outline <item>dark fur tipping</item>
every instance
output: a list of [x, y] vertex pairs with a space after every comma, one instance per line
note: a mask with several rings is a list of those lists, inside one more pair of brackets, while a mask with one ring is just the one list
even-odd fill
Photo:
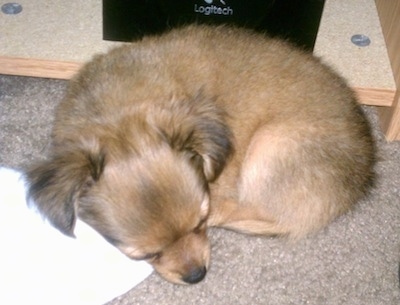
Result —
[[56, 155], [48, 161], [44, 161], [31, 168], [25, 175], [30, 183], [28, 197], [33, 199], [38, 209], [42, 214], [47, 216], [48, 220], [63, 233], [69, 236], [74, 236], [73, 231], [76, 219], [76, 203], [82, 192], [88, 187], [98, 180], [104, 167], [104, 157], [102, 154], [94, 155], [81, 151], [65, 151], [60, 155]]
[[193, 153], [193, 158], [200, 161], [207, 181], [211, 182], [215, 180], [220, 174], [233, 151], [232, 136], [231, 132], [225, 122], [225, 118], [226, 114], [206, 97], [200, 93], [194, 97], [191, 102], [184, 101], [179, 103], [173, 104], [173, 108], [166, 110], [166, 121], [159, 120], [160, 129], [173, 149]]

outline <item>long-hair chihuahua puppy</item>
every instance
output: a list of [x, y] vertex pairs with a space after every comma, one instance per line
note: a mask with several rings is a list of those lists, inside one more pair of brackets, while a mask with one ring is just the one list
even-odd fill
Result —
[[29, 195], [40, 212], [62, 232], [72, 237], [77, 216], [94, 228], [107, 240], [132, 259], [148, 260], [162, 276], [175, 283], [197, 283], [203, 279], [209, 266], [210, 248], [206, 233], [207, 226], [218, 226], [246, 233], [280, 236], [296, 239], [322, 228], [338, 216], [349, 210], [368, 190], [373, 181], [375, 153], [369, 125], [352, 92], [342, 78], [310, 55], [284, 42], [245, 30], [226, 26], [187, 26], [162, 35], [146, 37], [139, 41], [113, 49], [109, 53], [97, 56], [83, 67], [71, 81], [65, 97], [56, 112], [52, 137], [52, 150], [48, 160], [34, 164], [26, 173], [30, 186]]

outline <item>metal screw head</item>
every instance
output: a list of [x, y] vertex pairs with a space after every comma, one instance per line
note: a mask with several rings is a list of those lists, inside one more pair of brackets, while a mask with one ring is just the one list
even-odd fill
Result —
[[370, 45], [371, 41], [369, 37], [365, 35], [361, 34], [355, 34], [357, 35], [353, 35], [351, 38], [352, 43], [358, 46], [363, 47]]
[[2, 4], [1, 11], [5, 14], [10, 15], [14, 15], [19, 14], [22, 10], [22, 5], [21, 5], [17, 3], [7, 3], [3, 5]]

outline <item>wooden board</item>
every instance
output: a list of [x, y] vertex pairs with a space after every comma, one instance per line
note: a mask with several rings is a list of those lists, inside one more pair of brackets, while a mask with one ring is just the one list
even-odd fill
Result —
[[396, 91], [396, 95], [391, 106], [389, 107], [380, 107], [379, 110], [382, 128], [384, 131], [388, 140], [400, 140], [400, 1], [376, 0], [380, 18], [390, 60], [392, 67], [397, 90]]
[[[120, 43], [102, 41], [102, 20], [101, 1], [95, 0], [80, 1], [76, 0], [65, 1], [59, 0], [21, 0], [17, 2], [22, 5], [23, 11], [17, 15], [6, 15], [0, 12], [0, 73], [6, 74], [68, 79], [75, 73], [84, 62], [88, 60], [96, 53], [105, 52], [110, 48]], [[326, 0], [325, 6], [315, 47], [315, 54], [332, 66], [347, 79], [358, 95], [362, 103], [371, 105], [388, 106], [393, 104], [395, 92], [395, 86], [388, 56], [375, 5], [374, 0]], [[370, 46], [362, 48], [356, 46], [351, 43], [350, 38], [354, 34], [365, 34], [369, 36], [372, 42]]]
[[[364, 104], [380, 106], [388, 106], [392, 105], [395, 94], [395, 85], [391, 68], [376, 6], [374, 0], [326, 0], [324, 9], [314, 51], [315, 56], [320, 57], [348, 80], [350, 86], [354, 88], [359, 97], [360, 101]], [[371, 42], [369, 46], [363, 47], [359, 47], [351, 42], [351, 37], [357, 34], [362, 34], [368, 36]]]

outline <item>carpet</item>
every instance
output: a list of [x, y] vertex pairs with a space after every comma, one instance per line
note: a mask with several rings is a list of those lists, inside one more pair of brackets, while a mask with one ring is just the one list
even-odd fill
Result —
[[[370, 194], [350, 213], [342, 216], [324, 230], [293, 245], [280, 239], [246, 236], [220, 229], [211, 229], [209, 234], [212, 245], [211, 267], [204, 281], [194, 286], [177, 286], [167, 282], [154, 273], [128, 292], [110, 301], [108, 305], [200, 304], [213, 305], [242, 305], [331, 304], [390, 305], [400, 304], [399, 270], [400, 254], [400, 142], [386, 142], [378, 126], [374, 107], [363, 107], [372, 123], [378, 147], [379, 160], [376, 167], [378, 179]], [[19, 169], [35, 159], [46, 158], [54, 109], [62, 96], [67, 82], [58, 80], [5, 76], [0, 76], [0, 166]], [[19, 287], [22, 294], [27, 287]]]

